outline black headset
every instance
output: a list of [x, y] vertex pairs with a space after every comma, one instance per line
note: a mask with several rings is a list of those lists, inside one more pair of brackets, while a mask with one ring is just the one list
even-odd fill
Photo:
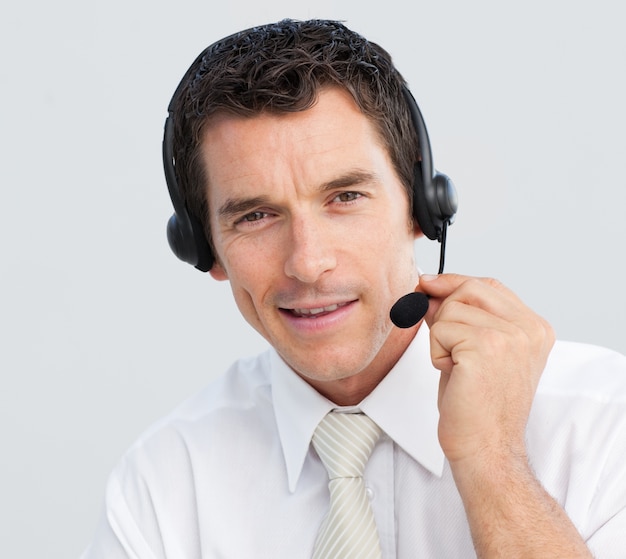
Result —
[[[453, 182], [445, 175], [434, 170], [431, 148], [425, 123], [416, 101], [409, 89], [403, 86], [403, 93], [409, 109], [413, 126], [417, 134], [421, 153], [420, 161], [415, 165], [413, 185], [413, 216], [422, 231], [429, 239], [438, 240], [441, 244], [440, 273], [443, 267], [447, 226], [453, 223], [458, 204], [457, 195]], [[177, 257], [204, 272], [209, 271], [213, 266], [215, 259], [200, 220], [189, 211], [185, 204], [177, 181], [173, 151], [173, 108], [179, 91], [186, 82], [189, 73], [211, 48], [210, 46], [200, 54], [187, 72], [178, 86], [168, 107], [168, 116], [165, 122], [163, 144], [163, 159], [165, 176], [174, 211], [167, 224], [167, 236], [170, 247]]]

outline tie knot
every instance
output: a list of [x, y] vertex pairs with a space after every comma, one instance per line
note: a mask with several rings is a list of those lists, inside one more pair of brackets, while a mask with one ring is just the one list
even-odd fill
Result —
[[368, 417], [361, 413], [339, 413], [331, 412], [324, 417], [313, 434], [312, 443], [327, 471], [330, 479], [350, 477], [362, 477], [367, 462], [375, 445], [381, 434], [380, 428]]

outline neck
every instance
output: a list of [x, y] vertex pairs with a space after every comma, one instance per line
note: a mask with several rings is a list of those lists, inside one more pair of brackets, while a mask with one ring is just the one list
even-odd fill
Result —
[[403, 354], [415, 336], [422, 322], [411, 328], [403, 329], [395, 329], [394, 335], [390, 337], [366, 368], [349, 376], [340, 379], [324, 380], [305, 378], [308, 383], [326, 398], [339, 406], [352, 406], [357, 405], [375, 389], [391, 370]]

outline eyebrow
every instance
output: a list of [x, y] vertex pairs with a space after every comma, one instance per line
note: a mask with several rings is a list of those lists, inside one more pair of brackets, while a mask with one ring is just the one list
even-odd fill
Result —
[[365, 183], [375, 183], [380, 182], [379, 176], [372, 172], [356, 169], [357, 170], [350, 171], [332, 180], [322, 184], [318, 190], [321, 192], [338, 188], [342, 188], [359, 185]]
[[[257, 207], [272, 203], [269, 197], [265, 195], [247, 198], [229, 198], [218, 210], [218, 216], [222, 219], [229, 219], [235, 216], [247, 213]], [[357, 169], [348, 172], [336, 178], [321, 184], [317, 190], [321, 193], [333, 190], [339, 188], [351, 187], [366, 183], [376, 183], [381, 182], [377, 174]]]
[[269, 198], [266, 196], [258, 196], [258, 197], [234, 199], [232, 198], [228, 199], [218, 210], [218, 216], [223, 219], [228, 219], [241, 214], [246, 213], [259, 206], [264, 205], [269, 203]]

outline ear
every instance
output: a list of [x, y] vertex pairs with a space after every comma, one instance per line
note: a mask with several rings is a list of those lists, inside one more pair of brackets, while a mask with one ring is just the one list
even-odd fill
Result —
[[413, 231], [414, 239], [416, 240], [424, 236], [424, 234], [418, 223], [416, 219], [413, 219]]
[[221, 264], [216, 261], [211, 268], [209, 272], [212, 278], [218, 281], [224, 281], [228, 280], [228, 276], [225, 270]]

